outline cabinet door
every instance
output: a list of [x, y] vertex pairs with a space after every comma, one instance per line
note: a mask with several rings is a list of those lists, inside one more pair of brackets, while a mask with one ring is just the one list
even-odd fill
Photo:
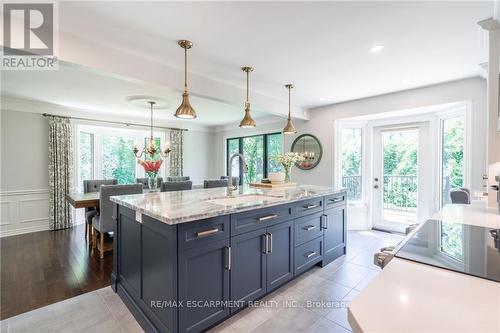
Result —
[[293, 278], [293, 242], [294, 232], [293, 221], [279, 224], [275, 226], [267, 228], [268, 240], [269, 241], [266, 267], [267, 275], [267, 292], [283, 284]]
[[117, 243], [119, 247], [118, 250], [119, 255], [117, 259], [119, 279], [134, 300], [139, 301], [142, 295], [141, 290], [141, 224], [135, 220], [135, 215], [129, 210], [120, 208], [119, 220], [117, 226], [117, 237], [119, 237]]
[[[179, 300], [183, 302], [179, 310], [179, 332], [200, 332], [219, 321], [223, 319], [229, 315], [229, 309], [224, 303], [229, 300], [229, 272], [228, 268], [229, 246], [229, 240], [224, 240], [211, 243], [180, 252], [178, 261], [179, 273], [178, 271]], [[215, 302], [219, 302], [220, 306], [214, 306]]]
[[[266, 290], [266, 266], [265, 241], [266, 229], [261, 229], [256, 231], [245, 233], [231, 238], [231, 300], [241, 302], [243, 307], [246, 302], [254, 300], [265, 294]], [[233, 312], [238, 310], [238, 308], [232, 308]]]
[[343, 205], [338, 207], [325, 211], [323, 226], [324, 232], [324, 251], [323, 266], [331, 262], [338, 257], [345, 254], [346, 238], [346, 206]]

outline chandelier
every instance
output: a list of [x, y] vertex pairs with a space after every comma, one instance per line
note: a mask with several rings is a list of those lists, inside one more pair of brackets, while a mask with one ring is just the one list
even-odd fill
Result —
[[168, 157], [171, 151], [170, 144], [166, 143], [162, 149], [156, 146], [156, 145], [153, 133], [153, 108], [156, 102], [152, 101], [148, 101], [150, 108], [150, 136], [149, 141], [147, 145], [141, 149], [139, 144], [135, 144], [133, 150], [134, 153], [137, 158], [141, 158], [142, 156], [146, 157], [149, 155], [150, 159], [154, 159], [157, 154], [162, 158]]

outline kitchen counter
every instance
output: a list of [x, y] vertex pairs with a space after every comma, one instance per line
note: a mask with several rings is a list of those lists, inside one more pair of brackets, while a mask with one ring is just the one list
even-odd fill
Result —
[[251, 200], [242, 203], [223, 205], [210, 202], [209, 200], [227, 198], [227, 188], [197, 189], [186, 191], [165, 192], [131, 195], [115, 196], [111, 198], [112, 201], [138, 212], [170, 225], [172, 225], [218, 216], [260, 208], [275, 206], [307, 199], [340, 193], [343, 189], [335, 189], [328, 187], [308, 185], [274, 189], [259, 189], [243, 186], [232, 192], [231, 196], [236, 197], [242, 196], [263, 195], [269, 197], [262, 200]]
[[[500, 283], [397, 258], [394, 258], [371, 284], [348, 306], [348, 318], [354, 332], [500, 332]], [[496, 228], [500, 228], [500, 215], [496, 209], [487, 209], [484, 203], [475, 203], [471, 205], [447, 205], [432, 218], [448, 222], [477, 225]]]

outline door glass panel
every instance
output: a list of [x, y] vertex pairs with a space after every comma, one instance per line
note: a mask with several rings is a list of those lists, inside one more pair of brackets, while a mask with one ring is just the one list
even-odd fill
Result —
[[444, 119], [442, 123], [442, 196], [441, 201], [443, 206], [448, 203], [451, 203], [450, 194], [451, 190], [463, 187], [464, 183], [464, 155], [465, 133], [465, 121], [464, 116], [459, 116], [451, 118]]
[[250, 183], [259, 181], [263, 178], [264, 164], [264, 155], [263, 136], [244, 137], [242, 141], [243, 147], [243, 154], [246, 159], [248, 167], [248, 171], [244, 178], [244, 183]]
[[117, 179], [119, 184], [128, 184], [135, 183], [136, 160], [133, 152], [134, 142], [133, 138], [110, 136], [104, 136], [102, 144], [102, 175], [104, 179]]
[[342, 164], [342, 187], [343, 187], [348, 189], [348, 200], [361, 201], [362, 191], [362, 130], [358, 128], [341, 129]]
[[282, 133], [277, 133], [275, 134], [271, 134], [267, 136], [267, 145], [268, 159], [267, 164], [268, 172], [278, 172], [282, 171], [281, 164], [271, 158], [278, 154], [282, 153]]
[[418, 130], [402, 130], [400, 131], [388, 131], [382, 133], [383, 157], [383, 223], [396, 224], [407, 224], [416, 222], [417, 202], [418, 176]]
[[78, 175], [79, 179], [78, 188], [80, 192], [83, 192], [83, 181], [93, 179], [94, 157], [93, 153], [94, 141], [94, 135], [91, 133], [81, 132], [79, 133], [78, 160], [79, 173]]

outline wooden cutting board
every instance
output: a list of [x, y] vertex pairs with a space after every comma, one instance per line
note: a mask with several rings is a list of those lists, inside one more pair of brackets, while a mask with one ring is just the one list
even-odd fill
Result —
[[287, 183], [283, 183], [285, 182], [281, 183], [252, 183], [249, 185], [250, 187], [261, 188], [277, 188], [290, 187], [294, 187], [298, 185], [298, 184], [293, 182]]

